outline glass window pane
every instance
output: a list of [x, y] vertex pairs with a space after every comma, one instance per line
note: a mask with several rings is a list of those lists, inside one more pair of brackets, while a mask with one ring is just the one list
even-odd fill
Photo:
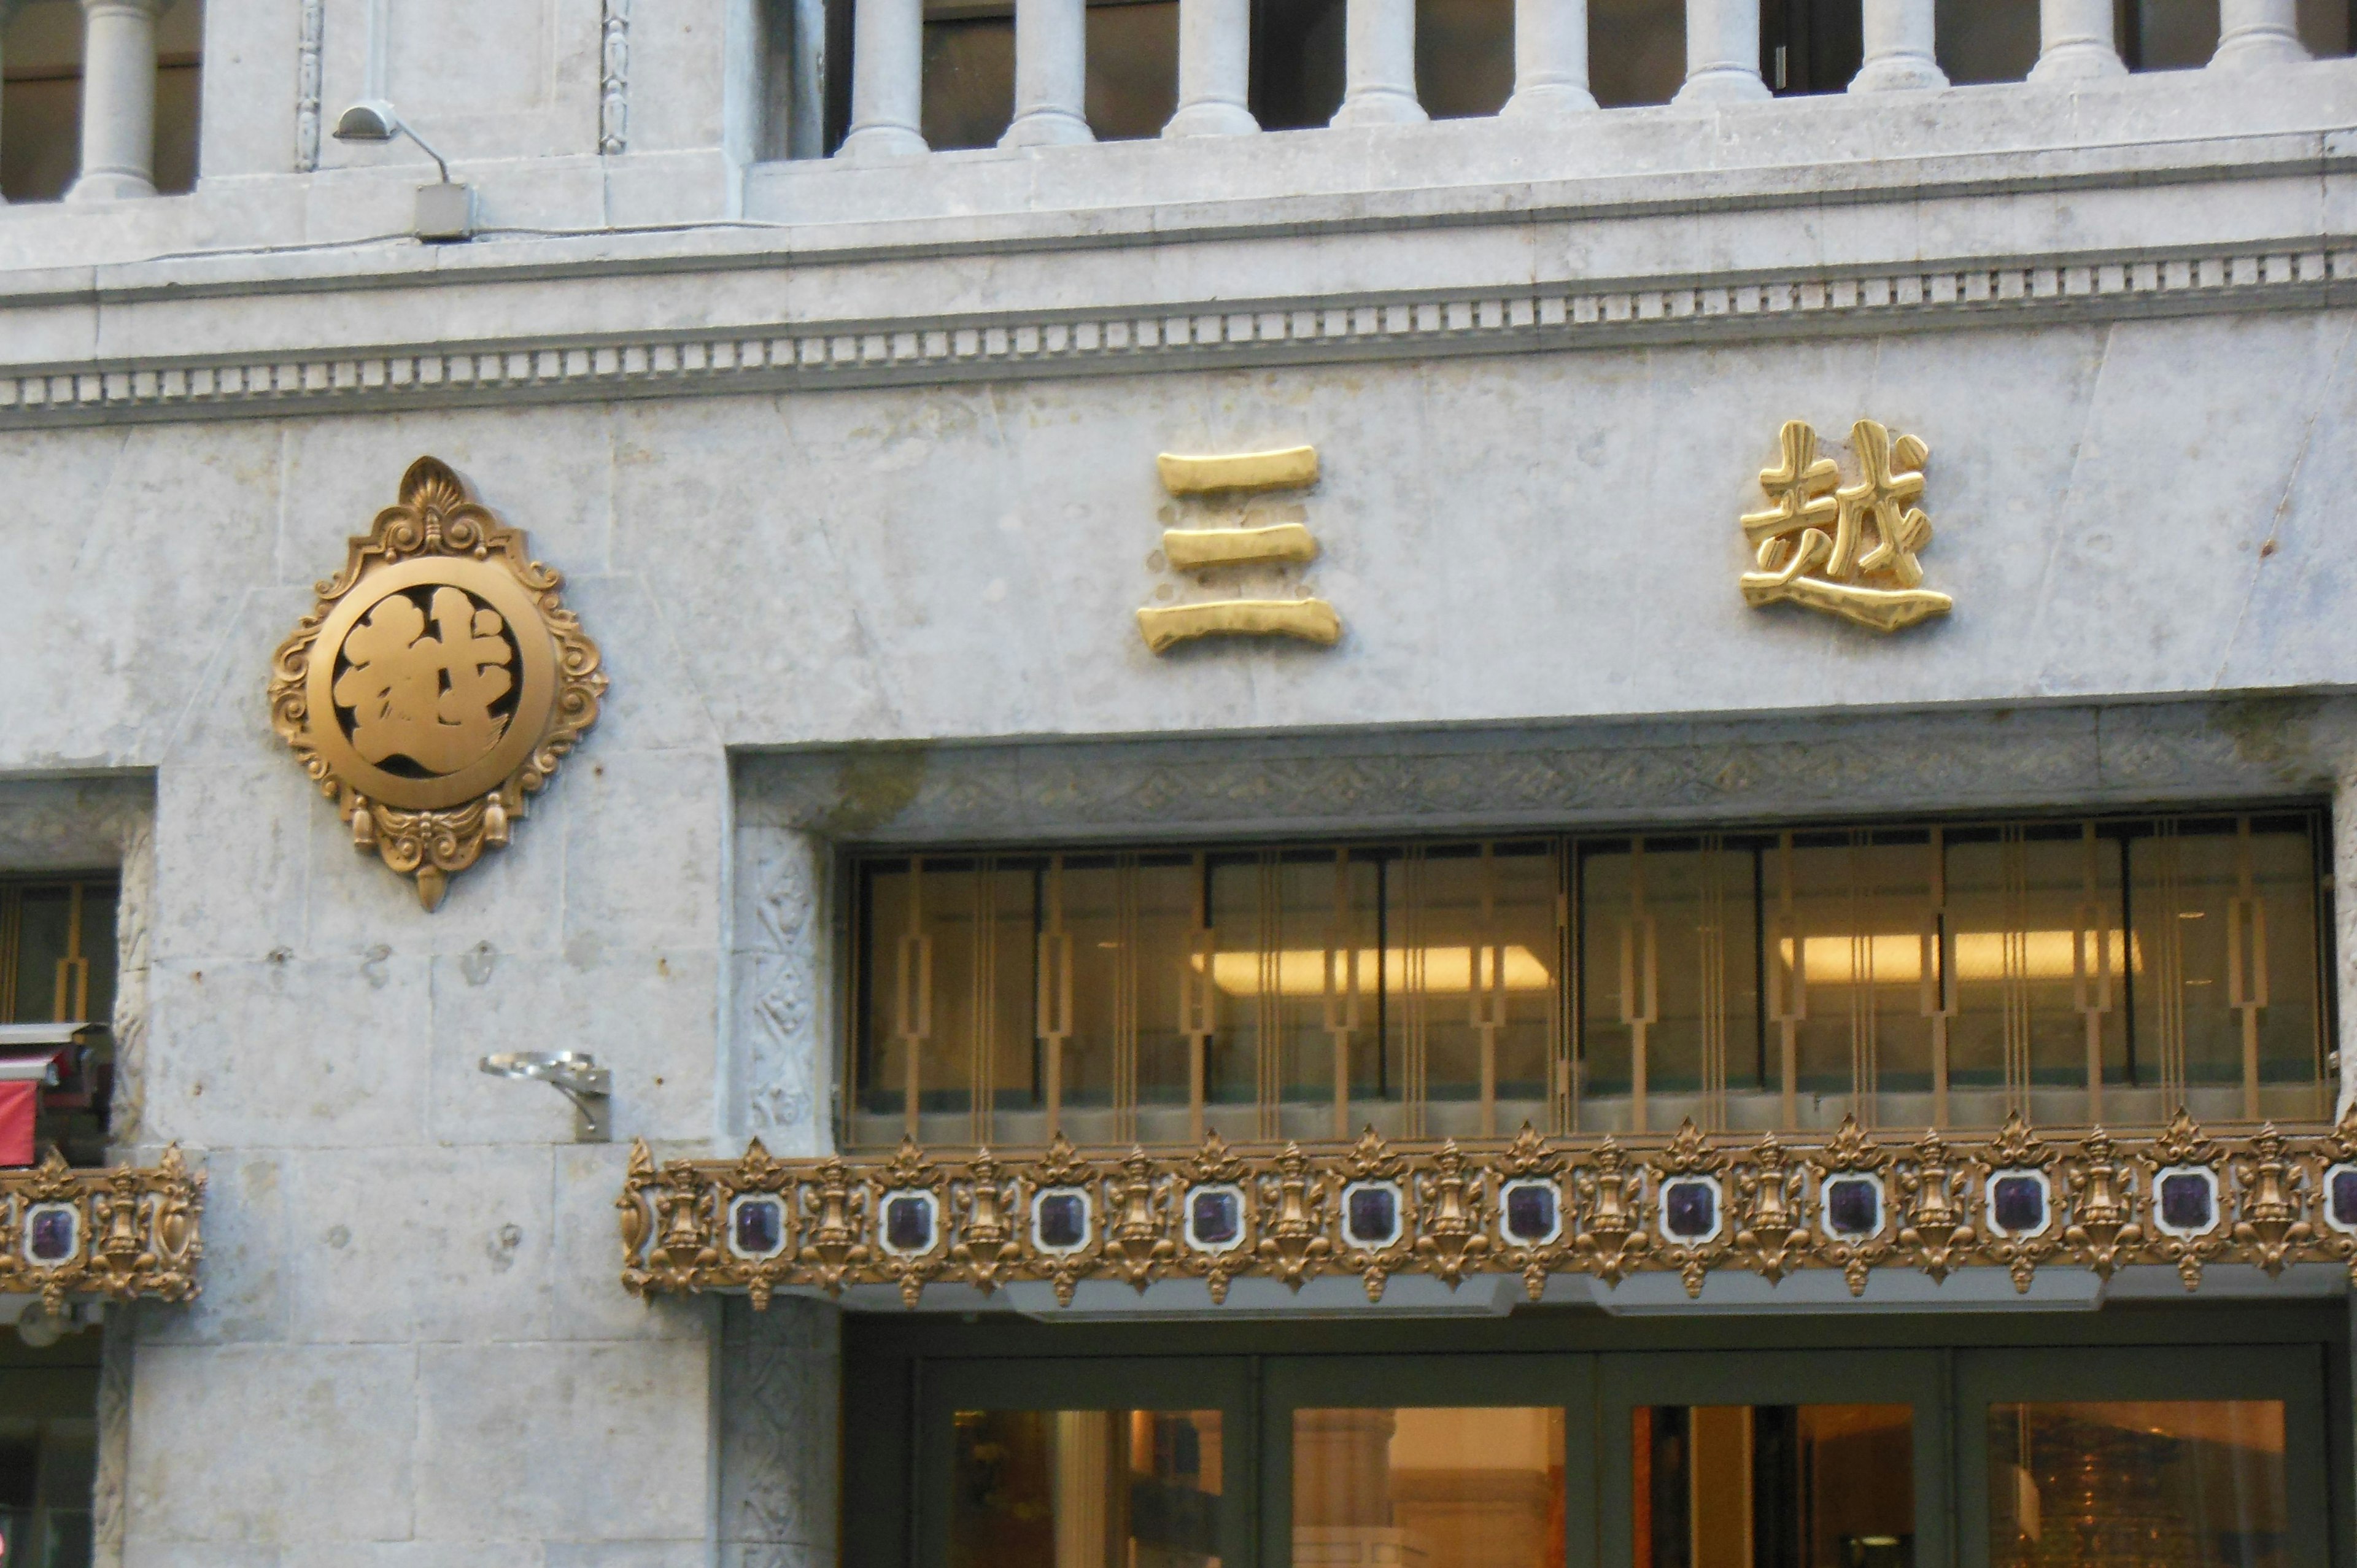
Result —
[[1632, 1533], [1636, 1568], [1902, 1568], [1912, 1562], [1915, 1528], [1911, 1406], [1860, 1405], [1645, 1407], [1632, 1412]]
[[1564, 1421], [1560, 1409], [1524, 1408], [1297, 1409], [1293, 1420], [1293, 1561], [1297, 1568], [1372, 1568], [1380, 1563], [1421, 1568], [1557, 1568], [1564, 1561]]
[[[72, 888], [65, 885], [26, 886], [19, 895], [18, 946], [15, 962], [13, 1022], [48, 1022], [59, 1019], [61, 1002], [70, 1009], [74, 998], [73, 976], [65, 970], [72, 941]], [[59, 996], [61, 977], [67, 995]]]
[[1014, 27], [1011, 10], [1000, 5], [966, 5], [937, 4], [928, 5], [924, 26], [920, 127], [928, 145], [939, 151], [994, 146], [1012, 120], [1014, 83]]
[[1495, 115], [1513, 91], [1513, 0], [1415, 0], [1415, 77], [1418, 101], [1433, 119]]
[[956, 1568], [1217, 1568], [1222, 1549], [1222, 1416], [1218, 1411], [974, 1411], [956, 1412], [949, 1561]]
[[2287, 1516], [2284, 1406], [2278, 1402], [2215, 1401], [2009, 1404], [1989, 1406], [1987, 1425], [1991, 1562], [1999, 1565], [2167, 1563], [2186, 1568], [2270, 1568], [2283, 1561]]

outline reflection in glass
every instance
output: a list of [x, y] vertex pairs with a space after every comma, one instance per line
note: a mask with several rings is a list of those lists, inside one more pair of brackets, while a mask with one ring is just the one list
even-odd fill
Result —
[[975, 1411], [956, 1412], [949, 1555], [950, 1568], [1217, 1568], [1221, 1557], [1222, 1423], [1220, 1412], [1075, 1411]]
[[1293, 1561], [1297, 1568], [1351, 1568], [1380, 1563], [1421, 1568], [1553, 1568], [1564, 1562], [1564, 1422], [1559, 1408], [1303, 1409], [1293, 1413]]
[[1912, 1562], [1915, 1528], [1911, 1408], [1904, 1405], [1639, 1407], [1632, 1421], [1632, 1535], [1636, 1568], [1903, 1568]]
[[2282, 1562], [2287, 1511], [2284, 1406], [2278, 1402], [2214, 1402], [1994, 1404], [1988, 1413], [1990, 1559], [2001, 1568], [2270, 1568]]

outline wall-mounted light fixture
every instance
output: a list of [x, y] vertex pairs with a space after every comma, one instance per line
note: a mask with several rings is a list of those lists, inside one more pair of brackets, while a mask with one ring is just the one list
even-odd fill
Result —
[[332, 134], [338, 141], [382, 145], [404, 134], [433, 158], [441, 176], [439, 184], [417, 188], [414, 231], [420, 240], [434, 243], [468, 241], [474, 231], [474, 207], [472, 188], [451, 180], [447, 160], [397, 114], [390, 102], [365, 99], [351, 105], [339, 116]]
[[576, 1111], [576, 1142], [605, 1142], [610, 1138], [610, 1070], [597, 1067], [593, 1057], [587, 1054], [566, 1053], [500, 1053], [484, 1057], [479, 1063], [480, 1071], [497, 1078], [546, 1081], [572, 1101]]

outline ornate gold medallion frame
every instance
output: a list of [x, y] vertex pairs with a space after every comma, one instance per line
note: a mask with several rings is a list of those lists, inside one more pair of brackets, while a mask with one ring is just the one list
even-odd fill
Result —
[[403, 477], [398, 503], [379, 512], [368, 535], [353, 537], [343, 571], [316, 586], [320, 601], [277, 650], [269, 693], [274, 725], [351, 826], [354, 844], [414, 881], [422, 905], [436, 908], [451, 875], [476, 863], [484, 849], [507, 843], [511, 824], [597, 717], [607, 682], [597, 649], [561, 602], [562, 575], [530, 558], [523, 532], [502, 526], [443, 462], [424, 456]]

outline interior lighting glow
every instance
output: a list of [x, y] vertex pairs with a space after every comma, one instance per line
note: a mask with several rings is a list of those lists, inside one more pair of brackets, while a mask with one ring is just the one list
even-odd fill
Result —
[[[1870, 976], [1876, 983], [1913, 984], [1921, 981], [1925, 941], [1916, 933], [1879, 933], [1869, 936], [1810, 936], [1803, 939], [1808, 984], [1848, 984]], [[2007, 975], [2007, 944], [2015, 944], [2014, 972], [2029, 981], [2069, 981], [2074, 978], [2074, 933], [2069, 930], [2034, 930], [2023, 932], [1975, 931], [1955, 933], [1953, 940], [1956, 977], [1964, 983], [1999, 982]], [[2093, 935], [2079, 936], [2091, 978], [2100, 960], [2118, 977], [2125, 951], [2136, 973], [2145, 972], [2140, 942], [2111, 930], [2098, 945]], [[1788, 969], [1792, 962], [1794, 939], [1783, 938], [1778, 942], [1781, 959]]]
[[[1506, 944], [1500, 963], [1497, 947], [1446, 946], [1423, 948], [1423, 993], [1427, 995], [1468, 995], [1473, 988], [1475, 953], [1482, 954], [1485, 989], [1502, 973], [1503, 988], [1510, 993], [1546, 992], [1554, 983], [1547, 966], [1525, 946]], [[1325, 949], [1281, 950], [1275, 954], [1278, 994], [1285, 997], [1318, 997], [1326, 994], [1329, 955]], [[1210, 960], [1213, 985], [1222, 995], [1249, 996], [1260, 994], [1262, 953], [1248, 951], [1216, 951]], [[1404, 993], [1407, 986], [1409, 950], [1382, 949], [1382, 987], [1393, 993]], [[1365, 948], [1355, 953], [1358, 993], [1371, 996], [1376, 990], [1378, 949]], [[1336, 953], [1334, 983], [1336, 993], [1348, 992], [1348, 953]], [[1190, 966], [1199, 975], [1204, 967], [1202, 954], [1190, 955]]]

